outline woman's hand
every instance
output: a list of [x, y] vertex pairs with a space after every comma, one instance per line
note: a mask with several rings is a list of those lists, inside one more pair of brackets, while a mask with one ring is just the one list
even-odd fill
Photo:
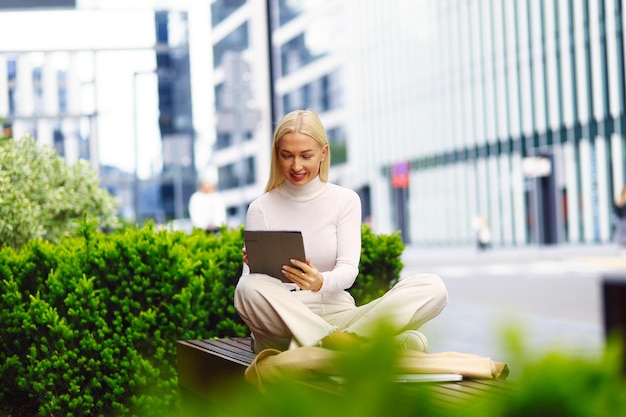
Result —
[[242, 250], [242, 259], [245, 264], [248, 264], [247, 249], [244, 247]]
[[290, 260], [293, 266], [284, 265], [281, 272], [289, 279], [304, 290], [318, 291], [321, 289], [323, 282], [323, 276], [312, 264], [308, 257], [306, 263], [304, 262], [293, 259]]

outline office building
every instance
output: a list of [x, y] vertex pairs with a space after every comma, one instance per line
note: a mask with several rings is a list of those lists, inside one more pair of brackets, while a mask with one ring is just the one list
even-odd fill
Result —
[[215, 168], [219, 191], [224, 196], [231, 225], [243, 224], [248, 203], [263, 192], [269, 169], [270, 147], [272, 136], [272, 112], [270, 50], [267, 20], [268, 10], [264, 1], [235, 1], [217, 0], [210, 3], [210, 44], [212, 48], [213, 91], [215, 125], [215, 134], [210, 163]]
[[[489, 220], [494, 245], [609, 243], [612, 236], [612, 200], [624, 184], [624, 35], [622, 31], [624, 12], [620, 1], [450, 1], [404, 3], [420, 4], [420, 10], [388, 10], [376, 1], [359, 2], [359, 8], [382, 28], [378, 33], [395, 32], [396, 42], [378, 43], [372, 32], [363, 27], [362, 42], [372, 45], [371, 61], [362, 65], [362, 72], [376, 72], [377, 60], [387, 64], [386, 75], [363, 86], [363, 102], [373, 110], [363, 112], [358, 137], [371, 146], [385, 138], [394, 141], [395, 161], [382, 160], [386, 175], [391, 178], [396, 164], [405, 161], [411, 169], [405, 197], [406, 221], [411, 241], [420, 244], [453, 244], [473, 241], [472, 219], [479, 214]], [[376, 198], [385, 198], [380, 186], [374, 193]], [[401, 48], [395, 54], [387, 50], [393, 44]], [[401, 25], [414, 18], [414, 25]]]
[[[624, 183], [624, 113], [625, 105], [623, 11], [620, 1], [513, 1], [509, 2], [445, 0], [439, 1], [295, 1], [269, 0], [268, 9], [273, 122], [290, 109], [308, 107], [319, 112], [329, 131], [333, 152], [333, 180], [361, 192], [366, 219], [380, 232], [402, 231], [406, 242], [428, 245], [468, 244], [475, 240], [474, 220], [479, 216], [489, 221], [494, 245], [605, 243], [612, 239], [611, 201]], [[245, 14], [240, 9], [259, 7], [253, 0], [240, 3], [213, 1], [212, 11], [233, 7], [232, 16]], [[213, 29], [222, 38], [239, 28], [231, 17], [217, 22], [214, 16]], [[254, 59], [254, 71], [264, 65], [263, 59]], [[255, 49], [240, 44], [245, 54]]]
[[[154, 33], [141, 35], [120, 45], [115, 45], [115, 40], [89, 33], [92, 43], [60, 35], [54, 46], [36, 38], [15, 48], [9, 41], [0, 52], [0, 116], [4, 136], [19, 138], [28, 133], [41, 144], [52, 146], [71, 164], [80, 158], [89, 160], [101, 177], [101, 184], [119, 199], [121, 216], [140, 221], [150, 218], [159, 222], [187, 216], [187, 202], [196, 185], [196, 171], [194, 149], [195, 136], [192, 121], [190, 66], [186, 12], [180, 10], [152, 11], [152, 25], [144, 25], [151, 11], [127, 12], [126, 20], [140, 18], [143, 26], [151, 26]], [[101, 129], [106, 132], [105, 139], [114, 136], [128, 138], [126, 148], [116, 150], [121, 160], [134, 154], [133, 172], [112, 166], [102, 166], [99, 153]], [[51, 11], [50, 16], [65, 14], [79, 31], [81, 22], [94, 18], [95, 11]], [[157, 104], [153, 110], [146, 107], [142, 83], [155, 79]], [[153, 55], [152, 64], [149, 59], [128, 75], [123, 69], [116, 76], [97, 72], [103, 65], [112, 73], [116, 66], [129, 68], [147, 54]], [[99, 95], [118, 91], [119, 103], [114, 110], [100, 108]], [[104, 11], [97, 21], [114, 26], [120, 14]], [[138, 118], [146, 119], [152, 112], [156, 130], [140, 130]], [[150, 172], [139, 176], [139, 160], [147, 154], [149, 158]], [[156, 151], [141, 146], [147, 137], [160, 148]], [[133, 127], [118, 122], [113, 113], [127, 117]], [[13, 14], [19, 19], [28, 16], [27, 10]], [[39, 20], [44, 15], [41, 9], [37, 15]], [[110, 79], [116, 80], [112, 87]], [[103, 79], [109, 83], [104, 87]]]
[[188, 202], [191, 195], [196, 189], [196, 168], [194, 164], [194, 133], [191, 94], [190, 66], [187, 11], [156, 11], [155, 16], [155, 25], [157, 46], [162, 46], [156, 50], [156, 67], [155, 72], [157, 79], [159, 116], [158, 123], [163, 149], [163, 166], [159, 180], [159, 194], [165, 219], [181, 218], [188, 217]]

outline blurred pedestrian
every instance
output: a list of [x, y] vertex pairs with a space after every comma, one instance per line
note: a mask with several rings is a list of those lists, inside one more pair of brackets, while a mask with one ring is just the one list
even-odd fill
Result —
[[626, 186], [624, 186], [621, 191], [620, 195], [616, 198], [613, 205], [614, 213], [616, 217], [616, 223], [614, 235], [614, 240], [621, 248], [623, 255], [626, 255]]
[[209, 233], [215, 233], [219, 227], [226, 224], [226, 209], [225, 204], [221, 196], [217, 193], [214, 183], [207, 179], [202, 179], [199, 184], [197, 191], [193, 193], [189, 201], [189, 213], [193, 227], [205, 230]]
[[491, 232], [489, 222], [485, 216], [481, 215], [477, 215], [473, 220], [473, 226], [475, 233], [477, 246], [479, 250], [485, 250], [491, 248]]

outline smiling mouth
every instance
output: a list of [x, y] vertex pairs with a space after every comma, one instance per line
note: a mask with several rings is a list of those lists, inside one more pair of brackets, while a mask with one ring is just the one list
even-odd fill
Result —
[[306, 177], [306, 173], [294, 173], [292, 172], [290, 176], [296, 180], [301, 180], [305, 178]]

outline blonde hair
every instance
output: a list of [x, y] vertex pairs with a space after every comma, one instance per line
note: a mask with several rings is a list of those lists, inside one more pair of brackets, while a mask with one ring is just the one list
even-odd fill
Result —
[[[278, 164], [278, 149], [281, 138], [286, 134], [291, 133], [301, 133], [311, 137], [323, 148], [328, 143], [328, 139], [326, 131], [318, 115], [313, 110], [295, 110], [285, 115], [278, 124], [275, 130], [273, 139], [271, 161], [270, 176], [264, 191], [268, 192], [282, 184], [286, 179], [284, 175], [280, 170]], [[328, 148], [325, 156], [320, 165], [319, 176], [322, 181], [327, 182], [328, 180], [330, 164], [330, 148]]]

